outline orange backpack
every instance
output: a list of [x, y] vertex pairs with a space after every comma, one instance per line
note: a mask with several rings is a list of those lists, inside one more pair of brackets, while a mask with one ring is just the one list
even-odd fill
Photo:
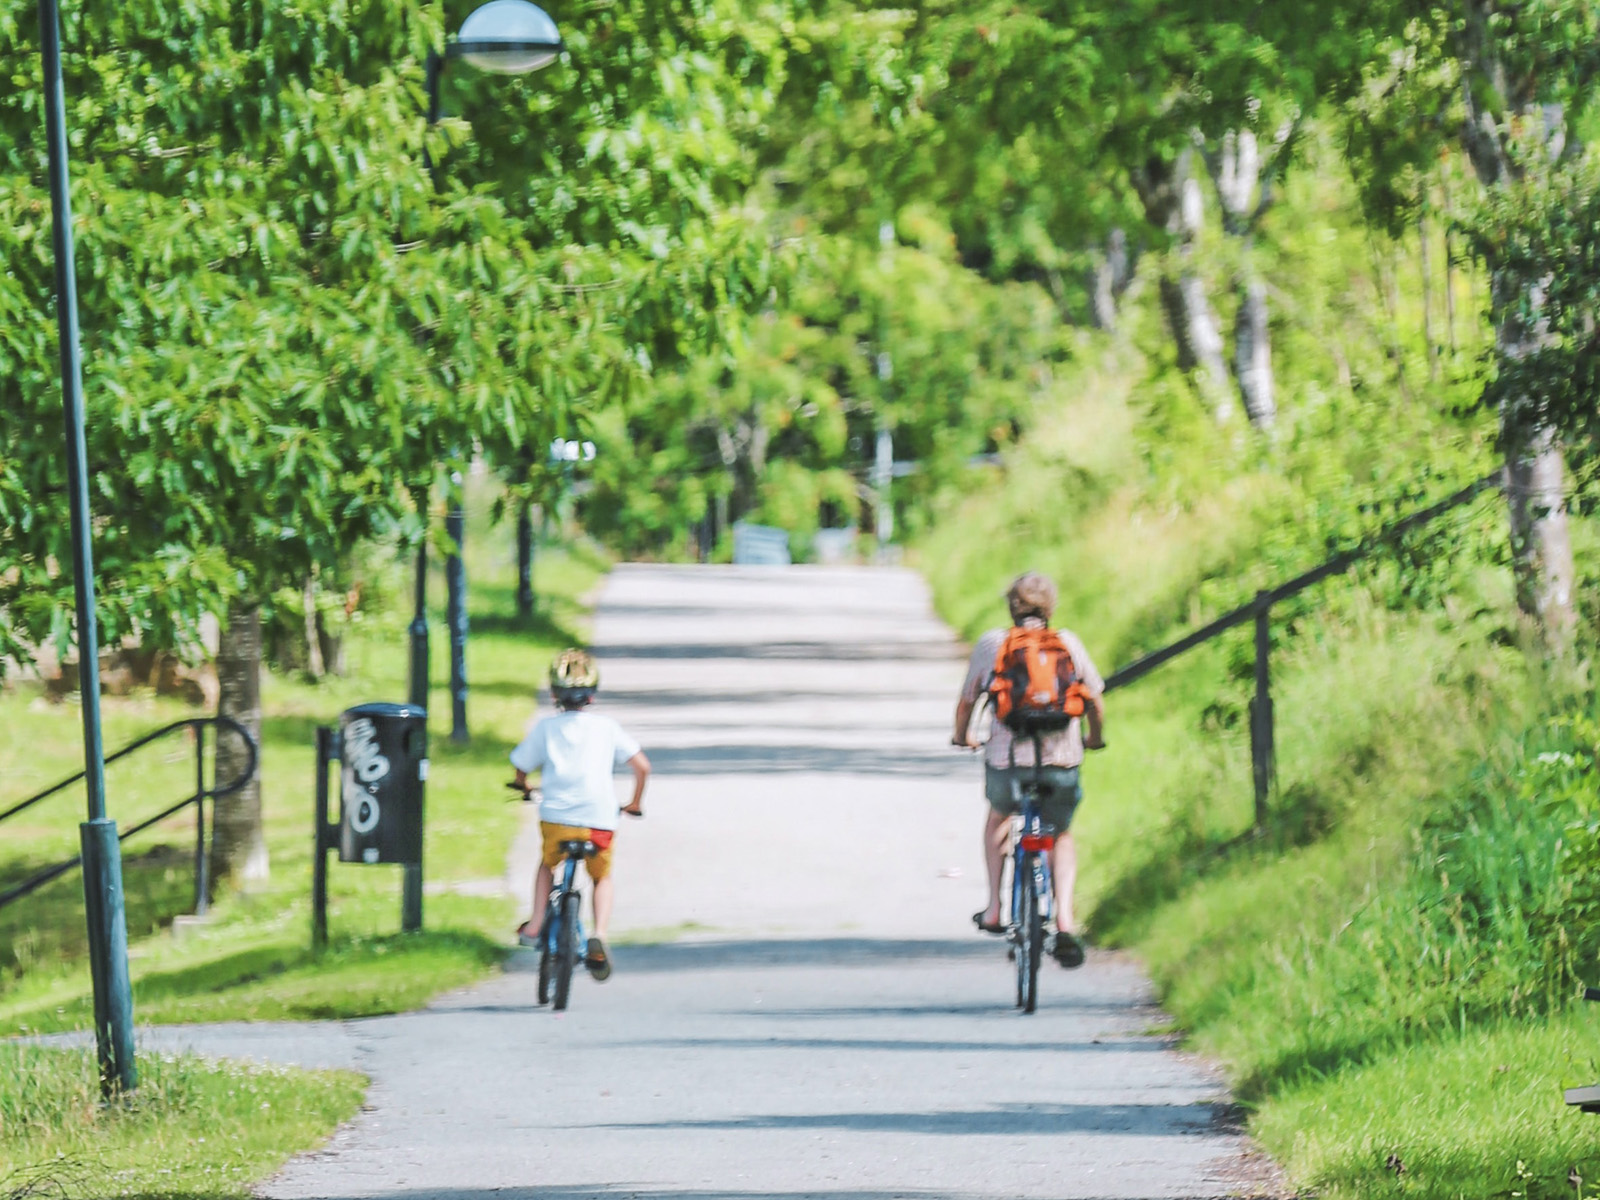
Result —
[[1011, 627], [999, 647], [988, 689], [995, 716], [1014, 732], [1025, 734], [1061, 730], [1086, 711], [1085, 695], [1070, 652], [1056, 631], [1047, 628]]

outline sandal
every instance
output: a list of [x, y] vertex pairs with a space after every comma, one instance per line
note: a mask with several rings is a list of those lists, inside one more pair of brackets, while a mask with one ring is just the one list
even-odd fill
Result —
[[597, 937], [591, 937], [588, 941], [584, 963], [590, 974], [597, 981], [604, 981], [612, 974], [612, 967], [607, 950], [602, 940]]
[[1000, 923], [990, 924], [985, 923], [983, 919], [985, 914], [983, 909], [973, 914], [972, 918], [973, 922], [982, 933], [999, 934], [1006, 932], [1006, 926]]
[[1070, 969], [1082, 966], [1086, 957], [1085, 945], [1077, 935], [1066, 931], [1060, 931], [1056, 934], [1052, 954], [1062, 967]]

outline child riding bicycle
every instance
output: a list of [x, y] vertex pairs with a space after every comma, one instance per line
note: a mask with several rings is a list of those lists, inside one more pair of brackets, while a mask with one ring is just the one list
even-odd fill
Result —
[[[580, 649], [563, 650], [550, 667], [549, 684], [558, 714], [540, 720], [509, 756], [516, 773], [515, 786], [529, 791], [529, 772], [541, 771], [541, 807], [542, 859], [534, 884], [532, 917], [517, 930], [520, 944], [537, 946], [555, 870], [562, 860], [564, 841], [589, 839], [599, 849], [584, 865], [594, 885], [595, 935], [588, 940], [585, 963], [595, 980], [605, 980], [612, 971], [606, 939], [613, 902], [612, 847], [619, 812], [642, 817], [642, 800], [651, 765], [636, 741], [611, 717], [588, 711], [598, 687], [599, 672], [592, 656]], [[635, 780], [630, 804], [620, 808], [611, 780], [615, 767], [630, 766]]]

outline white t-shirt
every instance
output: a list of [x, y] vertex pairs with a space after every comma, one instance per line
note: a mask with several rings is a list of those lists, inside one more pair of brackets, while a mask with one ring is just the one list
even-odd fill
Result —
[[612, 779], [613, 772], [642, 749], [611, 717], [578, 709], [541, 719], [509, 756], [513, 767], [526, 773], [542, 770], [540, 818], [542, 822], [608, 830], [616, 828], [619, 805]]

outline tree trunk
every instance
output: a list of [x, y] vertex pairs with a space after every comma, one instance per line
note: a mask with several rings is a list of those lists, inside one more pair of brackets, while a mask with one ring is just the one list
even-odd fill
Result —
[[[1535, 621], [1548, 647], [1559, 650], [1569, 644], [1577, 623], [1572, 594], [1575, 570], [1566, 512], [1564, 458], [1555, 430], [1542, 423], [1528, 423], [1514, 401], [1501, 406], [1501, 436], [1507, 454], [1506, 477], [1512, 557], [1518, 609]], [[1525, 284], [1500, 273], [1492, 283], [1502, 317], [1496, 331], [1496, 349], [1501, 358], [1515, 362], [1534, 354], [1549, 338], [1548, 323], [1541, 318], [1547, 288], [1539, 283]], [[1512, 314], [1532, 314], [1531, 324]]]
[[1547, 645], [1558, 650], [1570, 642], [1577, 620], [1571, 597], [1575, 571], [1567, 519], [1564, 485], [1564, 457], [1552, 430], [1540, 427], [1525, 444], [1508, 452], [1506, 473], [1517, 602], [1522, 612], [1537, 621]]
[[1272, 364], [1267, 291], [1264, 283], [1258, 278], [1238, 281], [1239, 303], [1235, 328], [1235, 373], [1247, 415], [1252, 425], [1263, 431], [1271, 429], [1275, 421], [1275, 382]]
[[[260, 746], [261, 722], [260, 680], [262, 653], [260, 614], [258, 606], [237, 604], [231, 609], [220, 639], [216, 662], [219, 687], [218, 714], [240, 722]], [[247, 887], [265, 880], [268, 874], [268, 855], [263, 828], [259, 769], [253, 779], [243, 788], [215, 802], [212, 847], [212, 879], [215, 887], [224, 881]], [[246, 767], [249, 752], [236, 736], [219, 735], [215, 754], [217, 777], [224, 781], [237, 777]]]
[[[1454, 36], [1456, 55], [1463, 65], [1462, 95], [1466, 117], [1460, 128], [1460, 139], [1480, 183], [1489, 190], [1523, 187], [1529, 170], [1539, 171], [1558, 160], [1567, 143], [1566, 113], [1561, 106], [1539, 103], [1537, 77], [1509, 71], [1498, 50], [1506, 32], [1497, 26], [1506, 13], [1490, 0], [1467, 0]], [[1535, 622], [1548, 647], [1559, 650], [1568, 644], [1577, 623], [1572, 594], [1575, 571], [1566, 517], [1563, 456], [1555, 429], [1535, 418], [1529, 419], [1514, 399], [1501, 404], [1501, 433], [1507, 456], [1506, 479], [1516, 598], [1521, 611]], [[1541, 280], [1520, 278], [1491, 264], [1491, 305], [1497, 314], [1496, 351], [1500, 358], [1516, 362], [1536, 352], [1550, 335], [1544, 318], [1545, 288]], [[1514, 150], [1513, 139], [1518, 127], [1537, 133], [1543, 141], [1544, 159]]]
[[1186, 150], [1171, 162], [1154, 158], [1134, 173], [1133, 182], [1151, 224], [1167, 233], [1172, 241], [1160, 286], [1160, 296], [1176, 344], [1179, 366], [1192, 373], [1198, 390], [1220, 423], [1231, 418], [1233, 405], [1219, 320], [1209, 301], [1207, 289], [1196, 263], [1196, 244], [1204, 219], [1203, 196], [1192, 174], [1192, 153]]
[[1275, 424], [1276, 410], [1267, 289], [1254, 268], [1253, 229], [1269, 202], [1268, 190], [1262, 179], [1266, 167], [1257, 138], [1249, 129], [1224, 134], [1220, 150], [1207, 157], [1222, 209], [1222, 231], [1234, 243], [1234, 289], [1239, 300], [1235, 324], [1234, 378], [1247, 416], [1254, 428], [1267, 432]]
[[326, 673], [319, 631], [316, 584], [314, 578], [308, 577], [304, 583], [302, 597], [304, 637], [306, 648], [306, 671], [312, 680], [321, 680]]
[[1092, 314], [1095, 327], [1107, 331], [1114, 331], [1118, 320], [1120, 300], [1131, 280], [1131, 263], [1125, 232], [1120, 228], [1114, 228], [1108, 236], [1104, 252], [1097, 256], [1092, 283]]
[[319, 612], [316, 623], [316, 633], [326, 673], [336, 677], [344, 677], [348, 669], [345, 643], [343, 634], [333, 632], [324, 616]]

